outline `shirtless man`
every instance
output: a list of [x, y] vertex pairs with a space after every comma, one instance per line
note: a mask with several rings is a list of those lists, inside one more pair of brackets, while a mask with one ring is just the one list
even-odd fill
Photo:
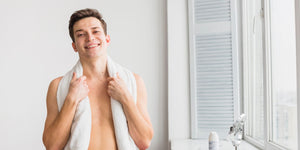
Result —
[[153, 135], [153, 130], [147, 110], [147, 100], [146, 89], [142, 78], [135, 74], [137, 89], [137, 102], [135, 104], [132, 96], [127, 89], [124, 81], [119, 76], [115, 77], [109, 77], [106, 65], [107, 61], [107, 48], [110, 42], [110, 38], [106, 30], [106, 24], [97, 10], [91, 9], [84, 9], [76, 12], [72, 15], [69, 24], [69, 31], [73, 42], [72, 46], [75, 52], [78, 52], [83, 71], [83, 76], [79, 77], [74, 72], [70, 85], [68, 94], [62, 107], [61, 111], [58, 111], [57, 98], [57, 91], [59, 83], [62, 77], [58, 77], [50, 83], [47, 96], [47, 116], [44, 129], [43, 138], [43, 142], [47, 150], [60, 150], [64, 148], [69, 138], [72, 122], [77, 106], [85, 97], [89, 97], [92, 115], [92, 126], [89, 146], [89, 150], [118, 150], [115, 136], [115, 132], [112, 118], [112, 114], [110, 96], [122, 104], [127, 121], [129, 132], [136, 145], [140, 149], [147, 149], [151, 142]]

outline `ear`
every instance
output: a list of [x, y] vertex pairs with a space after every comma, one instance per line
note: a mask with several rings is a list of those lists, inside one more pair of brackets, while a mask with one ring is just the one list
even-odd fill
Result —
[[108, 35], [106, 35], [106, 43], [109, 44], [110, 42], [110, 36]]
[[79, 52], [78, 51], [76, 47], [76, 45], [73, 41], [72, 43], [72, 46], [75, 52]]

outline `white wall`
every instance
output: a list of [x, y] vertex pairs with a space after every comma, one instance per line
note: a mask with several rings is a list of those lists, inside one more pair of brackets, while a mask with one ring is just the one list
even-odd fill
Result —
[[113, 0], [109, 1], [99, 0], [95, 1], [81, 0], [51, 0], [47, 1], [33, 0], [10, 0], [12, 1], [0, 1], [0, 73], [0, 145], [0, 149], [13, 149], [36, 150], [43, 149], [42, 136], [46, 114], [46, 106], [45, 101], [48, 86], [51, 80], [66, 73], [77, 60], [77, 56], [73, 51], [71, 45], [71, 41], [68, 34], [68, 21], [70, 16], [75, 10], [89, 7], [98, 9], [103, 15], [108, 24], [108, 32], [111, 36], [111, 45], [108, 51], [116, 61], [142, 76], [145, 82], [148, 93], [148, 109], [154, 128], [154, 135], [150, 149], [155, 150], [164, 150], [168, 148], [167, 95], [167, 27], [166, 0], [137, 0], [117, 1]]
[[168, 59], [168, 116], [169, 142], [174, 140], [183, 139], [191, 139], [190, 128], [190, 104], [189, 81], [190, 77], [189, 72], [189, 57], [188, 34], [188, 2], [185, 0], [175, 0], [171, 1], [168, 1]]

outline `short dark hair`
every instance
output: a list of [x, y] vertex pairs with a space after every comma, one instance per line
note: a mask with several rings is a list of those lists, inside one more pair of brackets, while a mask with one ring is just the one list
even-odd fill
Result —
[[69, 22], [69, 34], [73, 42], [75, 42], [73, 27], [76, 22], [84, 18], [90, 17], [94, 17], [98, 19], [100, 21], [105, 34], [106, 36], [107, 34], [107, 30], [106, 23], [103, 19], [101, 14], [95, 9], [86, 8], [86, 9], [79, 10], [74, 12], [71, 16]]

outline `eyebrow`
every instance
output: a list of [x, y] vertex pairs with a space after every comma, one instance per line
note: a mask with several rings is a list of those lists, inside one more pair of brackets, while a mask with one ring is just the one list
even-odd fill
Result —
[[77, 30], [76, 29], [75, 34], [77, 32], [84, 31], [81, 29]]
[[[75, 31], [75, 33], [78, 32], [83, 31], [83, 29], [79, 29]], [[99, 27], [93, 27], [90, 29], [97, 29], [101, 27]]]
[[97, 29], [101, 27], [99, 27], [92, 27], [92, 29]]

